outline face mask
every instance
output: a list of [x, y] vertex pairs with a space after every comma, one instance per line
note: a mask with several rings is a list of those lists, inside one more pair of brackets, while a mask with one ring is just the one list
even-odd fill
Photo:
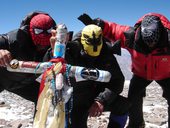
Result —
[[102, 36], [102, 32], [101, 28], [95, 25], [89, 25], [87, 26], [82, 30], [81, 43], [83, 47], [84, 52], [88, 55], [94, 57], [99, 56], [103, 45]]
[[31, 19], [30, 24], [30, 29], [29, 29], [31, 36], [32, 40], [35, 45], [43, 47], [50, 46], [50, 40], [51, 34], [51, 30], [54, 29], [55, 25], [54, 21], [53, 20], [50, 16], [43, 14], [39, 14], [35, 16]]
[[154, 16], [146, 16], [143, 20], [141, 24], [141, 32], [142, 38], [145, 44], [146, 43], [149, 47], [153, 47], [159, 42], [160, 34], [160, 19], [158, 17]]

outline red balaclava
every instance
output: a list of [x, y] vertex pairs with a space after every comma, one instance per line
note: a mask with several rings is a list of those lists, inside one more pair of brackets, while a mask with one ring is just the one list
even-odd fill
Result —
[[55, 23], [53, 19], [49, 16], [45, 14], [39, 14], [35, 16], [31, 19], [30, 23], [30, 27], [29, 29], [33, 43], [37, 46], [44, 47], [50, 46], [50, 40], [51, 34], [51, 30], [55, 28]]

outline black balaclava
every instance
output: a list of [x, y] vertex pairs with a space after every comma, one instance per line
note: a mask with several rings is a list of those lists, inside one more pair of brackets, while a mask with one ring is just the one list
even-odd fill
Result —
[[159, 18], [159, 17], [151, 15], [146, 15], [148, 16], [145, 16], [141, 23], [141, 32], [142, 38], [144, 42], [145, 43], [151, 48], [155, 47], [158, 42], [159, 42], [161, 30], [161, 22]]

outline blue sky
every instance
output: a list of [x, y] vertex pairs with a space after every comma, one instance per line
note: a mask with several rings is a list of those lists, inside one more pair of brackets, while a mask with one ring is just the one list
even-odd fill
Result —
[[84, 25], [76, 18], [84, 12], [89, 14], [92, 18], [96, 18], [99, 17], [105, 20], [112, 21], [120, 24], [133, 26], [138, 19], [145, 14], [151, 12], [155, 12], [160, 13], [164, 15], [169, 19], [170, 19], [170, 1], [168, 0], [138, 0], [140, 1], [132, 0], [78, 0], [44, 0], [1, 0], [0, 17], [0, 33], [2, 34], [19, 27], [21, 21], [28, 13], [33, 11], [36, 10], [44, 11], [50, 14], [54, 19], [57, 23], [65, 23], [67, 26], [69, 30], [77, 32], [78, 31], [84, 27]]

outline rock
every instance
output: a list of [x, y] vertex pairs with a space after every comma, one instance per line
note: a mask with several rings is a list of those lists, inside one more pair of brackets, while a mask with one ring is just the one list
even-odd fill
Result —
[[[12, 93], [6, 92], [8, 91], [3, 91], [0, 95], [0, 101], [2, 101], [0, 108], [0, 128], [32, 128], [33, 118], [34, 109], [34, 105], [33, 103], [22, 98]], [[152, 84], [147, 87], [146, 96], [144, 99], [144, 106], [143, 108], [144, 116], [146, 124], [146, 128], [167, 128], [167, 121], [168, 117], [167, 112], [167, 104], [165, 100], [162, 96], [162, 91], [160, 87], [154, 81]], [[100, 117], [92, 118], [88, 118], [88, 128], [107, 128], [108, 122], [108, 120], [110, 112], [104, 112]], [[126, 83], [123, 92], [122, 91], [121, 95], [127, 97], [128, 85], [129, 81], [126, 81]]]

